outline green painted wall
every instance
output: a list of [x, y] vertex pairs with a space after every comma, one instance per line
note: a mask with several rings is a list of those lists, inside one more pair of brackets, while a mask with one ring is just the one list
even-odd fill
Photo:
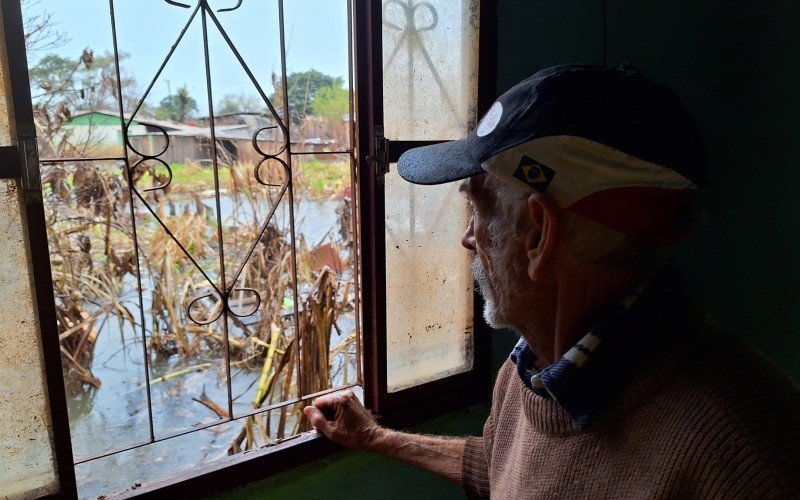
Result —
[[[92, 125], [97, 126], [105, 126], [120, 127], [120, 120], [119, 116], [114, 116], [102, 113], [93, 112], [74, 117], [70, 124], [73, 126], [88, 126]], [[133, 127], [134, 126], [138, 125], [138, 122], [132, 122]]]
[[[720, 326], [747, 339], [800, 383], [800, 144], [800, 36], [800, 4], [786, 0], [745, 1], [637, 0], [607, 0], [608, 64], [633, 63], [655, 79], [675, 89], [696, 116], [707, 141], [712, 162], [712, 185], [706, 196], [707, 221], [701, 231], [687, 239], [678, 255], [693, 297]], [[498, 9], [498, 89], [500, 93], [541, 68], [562, 63], [602, 63], [603, 51], [603, 16], [601, 0], [501, 0]], [[462, 498], [459, 489], [431, 475], [386, 460], [357, 453], [345, 453], [270, 479], [226, 496], [238, 498], [304, 498], [322, 495], [326, 498]], [[478, 433], [485, 409], [473, 408], [471, 416], [458, 413], [441, 419], [425, 432], [440, 432], [439, 426], [449, 427], [457, 434]], [[493, 365], [501, 363], [515, 338], [507, 332], [497, 332], [493, 345]]]

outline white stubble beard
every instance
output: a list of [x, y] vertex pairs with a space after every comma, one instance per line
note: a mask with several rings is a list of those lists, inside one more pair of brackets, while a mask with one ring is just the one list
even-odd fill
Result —
[[510, 228], [514, 225], [502, 222], [494, 227], [495, 235], [492, 241], [483, 249], [487, 261], [491, 262], [491, 272], [484, 268], [483, 262], [476, 251], [470, 264], [474, 276], [484, 300], [483, 315], [487, 324], [494, 328], [510, 328], [516, 330], [510, 323], [515, 305], [517, 293], [511, 293], [510, 290], [519, 285], [519, 279], [527, 274], [527, 269], [519, 262], [515, 253], [516, 247], [522, 244]]
[[470, 263], [474, 278], [478, 285], [482, 297], [484, 301], [483, 310], [483, 316], [486, 323], [494, 328], [498, 328], [497, 323], [497, 305], [495, 301], [493, 292], [489, 276], [483, 267], [480, 259], [476, 253]]

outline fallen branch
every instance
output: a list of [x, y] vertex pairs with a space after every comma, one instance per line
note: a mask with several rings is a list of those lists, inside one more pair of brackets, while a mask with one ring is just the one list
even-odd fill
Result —
[[198, 398], [193, 396], [192, 400], [197, 402], [205, 406], [213, 412], [220, 418], [230, 418], [230, 415], [228, 411], [208, 397], [205, 391], [205, 387], [204, 386], [201, 396]]

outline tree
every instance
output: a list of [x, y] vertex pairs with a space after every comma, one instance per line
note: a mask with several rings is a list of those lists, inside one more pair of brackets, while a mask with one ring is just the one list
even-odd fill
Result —
[[[118, 109], [118, 90], [114, 55], [108, 52], [97, 56], [87, 47], [78, 57], [72, 58], [50, 53], [31, 66], [29, 71], [34, 117], [40, 142], [40, 151], [52, 155], [82, 155], [100, 145], [94, 130], [77, 135], [63, 134], [62, 125], [70, 122], [75, 111], [100, 110], [109, 110], [116, 113]], [[134, 78], [122, 71], [122, 95], [124, 109], [131, 111], [138, 99], [138, 86]], [[128, 55], [120, 53], [120, 61]]]
[[251, 94], [226, 94], [219, 101], [215, 109], [215, 114], [222, 114], [242, 112], [255, 112], [262, 113], [266, 112], [267, 107], [261, 97]]
[[52, 19], [52, 14], [48, 11], [39, 8], [40, 0], [22, 0], [21, 5], [23, 16], [23, 28], [25, 36], [25, 45], [28, 58], [34, 58], [38, 53], [60, 47], [69, 41], [65, 33], [60, 31], [55, 28], [55, 23]]
[[185, 85], [178, 88], [175, 94], [163, 98], [156, 110], [156, 118], [161, 119], [168, 119], [179, 122], [183, 122], [189, 118], [198, 110], [198, 106], [196, 100], [189, 95], [189, 90]]
[[[305, 71], [291, 73], [287, 78], [287, 93], [290, 112], [293, 116], [302, 118], [304, 116], [310, 114], [315, 114], [315, 99], [320, 89], [326, 87], [343, 87], [343, 78], [330, 76], [313, 69]], [[279, 100], [274, 98], [273, 103]], [[280, 84], [279, 78], [277, 83]]]
[[315, 114], [326, 117], [331, 123], [341, 120], [342, 116], [348, 114], [349, 110], [349, 92], [340, 85], [321, 87], [315, 96], [314, 107]]
[[[40, 53], [57, 49], [69, 41], [65, 33], [59, 31], [51, 13], [41, 7], [39, 0], [22, 0], [23, 23], [26, 51], [31, 62], [29, 71], [34, 119], [38, 134], [40, 152], [49, 155], [81, 156], [100, 143], [91, 129], [87, 132], [74, 137], [62, 130], [63, 124], [68, 123], [76, 111], [105, 109], [116, 110], [121, 86], [123, 105], [125, 110], [131, 111], [138, 99], [139, 91], [136, 80], [121, 67], [120, 85], [118, 83], [114, 54], [108, 51], [98, 56], [88, 47], [70, 56], [52, 53], [39, 57]], [[118, 60], [123, 61], [128, 55], [120, 52]]]
[[79, 71], [83, 60], [68, 58], [55, 54], [48, 54], [29, 69], [30, 84], [35, 89], [32, 93], [34, 102], [61, 93], [70, 93], [75, 91], [76, 84], [80, 77]]
[[[62, 103], [74, 110], [101, 109], [116, 110], [118, 105], [116, 69], [113, 54], [108, 52], [98, 56], [87, 47], [78, 58], [69, 58], [56, 54], [49, 54], [43, 57], [29, 69], [33, 104], [39, 107], [52, 107]], [[137, 99], [138, 87], [136, 80], [122, 71], [123, 103], [126, 109], [130, 109]], [[123, 52], [120, 56], [120, 62], [129, 56]]]

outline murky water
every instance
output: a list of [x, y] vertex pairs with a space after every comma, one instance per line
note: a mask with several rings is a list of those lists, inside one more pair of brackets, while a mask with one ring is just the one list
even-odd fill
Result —
[[[100, 325], [91, 372], [103, 383], [99, 389], [81, 393], [68, 399], [74, 453], [77, 459], [145, 442], [151, 439], [141, 331], [126, 324], [121, 328], [115, 317], [110, 315]], [[90, 498], [158, 478], [177, 474], [181, 471], [226, 455], [228, 448], [242, 427], [238, 422], [229, 422], [160, 442], [78, 464], [76, 470], [81, 497]], [[213, 412], [193, 399], [204, 394], [222, 406], [227, 407], [228, 384], [222, 352], [209, 352], [187, 360], [172, 356], [151, 361], [150, 368], [153, 431], [157, 438], [187, 431], [220, 420]], [[339, 201], [304, 201], [297, 204], [297, 228], [311, 247], [328, 240], [338, 231], [336, 211]], [[260, 371], [232, 365], [230, 382], [234, 414], [241, 414], [252, 409], [253, 389]], [[138, 294], [129, 291], [121, 300], [138, 319]], [[338, 324], [344, 333], [354, 329], [354, 320], [352, 314], [339, 317]], [[221, 201], [223, 212], [232, 213], [233, 201], [224, 196]], [[136, 290], [135, 278], [127, 276], [126, 290]], [[343, 340], [333, 330], [330, 345], [335, 346]], [[279, 221], [288, 217], [286, 210], [277, 210], [275, 216]], [[162, 380], [158, 377], [177, 372], [182, 375]], [[203, 203], [212, 209], [215, 200], [206, 198]], [[145, 294], [145, 311], [150, 307]]]

